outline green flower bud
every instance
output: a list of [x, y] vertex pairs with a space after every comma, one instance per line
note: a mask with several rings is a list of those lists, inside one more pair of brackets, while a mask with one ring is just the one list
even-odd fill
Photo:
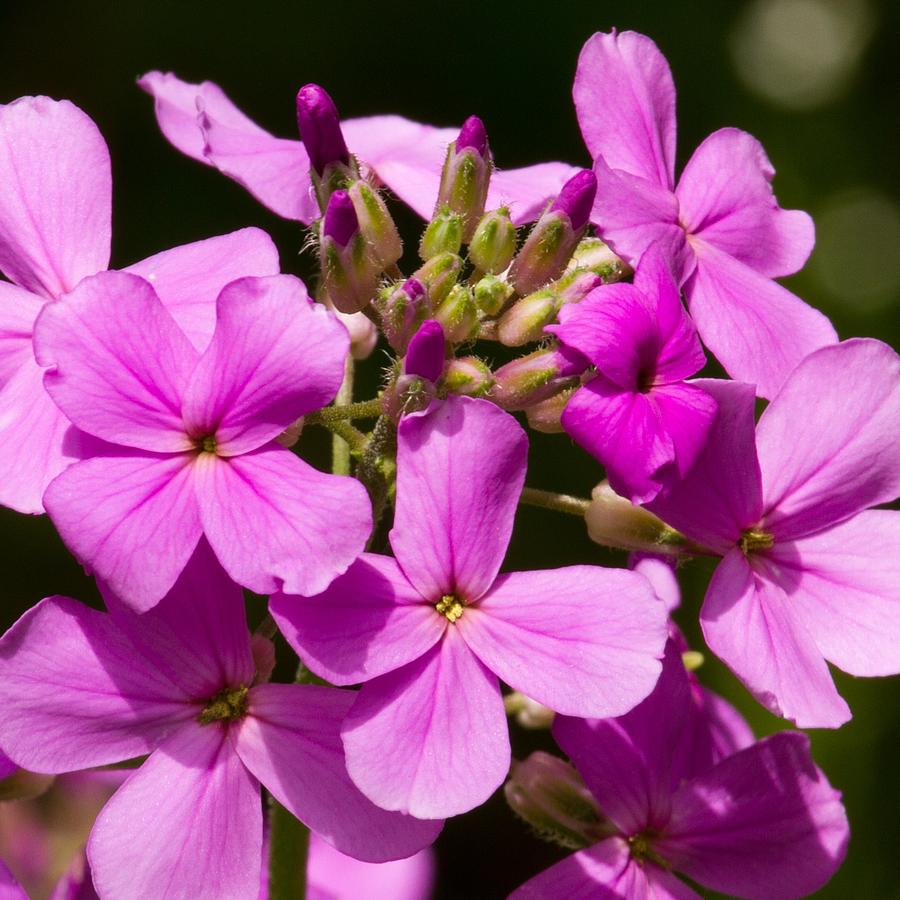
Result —
[[436, 213], [424, 232], [420, 242], [419, 253], [422, 260], [428, 260], [439, 254], [446, 252], [456, 254], [460, 250], [463, 234], [463, 218], [459, 214], [451, 212], [448, 207], [444, 207]]
[[470, 242], [468, 252], [469, 259], [482, 271], [497, 275], [507, 269], [515, 253], [517, 236], [515, 227], [511, 221], [508, 207], [501, 207], [500, 209], [486, 213], [479, 223]]

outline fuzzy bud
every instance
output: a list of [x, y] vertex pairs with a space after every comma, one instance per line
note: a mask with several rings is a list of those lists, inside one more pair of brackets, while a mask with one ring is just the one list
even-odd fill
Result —
[[558, 300], [558, 308], [568, 304], [581, 302], [590, 292], [604, 283], [603, 277], [589, 270], [578, 269], [568, 273], [554, 283], [553, 287], [557, 294]]
[[546, 399], [528, 407], [526, 413], [528, 424], [532, 430], [548, 434], [563, 433], [564, 429], [561, 422], [561, 418], [567, 404], [574, 392], [578, 389], [578, 385], [574, 385]]
[[320, 236], [320, 260], [322, 283], [325, 293], [337, 310], [343, 313], [355, 313], [365, 307], [372, 298], [376, 290], [379, 268], [372, 258], [365, 240], [359, 229], [359, 225], [352, 201], [346, 191], [338, 190], [331, 195], [322, 222]]
[[518, 691], [514, 691], [504, 697], [504, 705], [507, 715], [514, 716], [517, 722], [521, 727], [532, 730], [547, 729], [552, 726], [555, 715], [554, 711]]
[[494, 384], [493, 375], [489, 367], [481, 360], [473, 356], [451, 359], [445, 371], [442, 385], [447, 392], [476, 397], [485, 395]]
[[453, 213], [445, 206], [435, 214], [422, 236], [419, 248], [420, 257], [424, 260], [428, 260], [441, 253], [447, 252], [457, 254], [462, 244], [463, 232], [463, 217], [457, 213]]
[[464, 243], [470, 239], [478, 221], [484, 211], [491, 171], [491, 161], [484, 125], [478, 117], [471, 116], [464, 124], [456, 141], [449, 145], [442, 173], [435, 214], [445, 208], [461, 216]]
[[477, 310], [471, 289], [463, 285], [455, 285], [445, 299], [433, 309], [433, 315], [443, 326], [447, 340], [454, 344], [464, 342], [473, 336], [478, 324]]
[[494, 373], [495, 383], [490, 393], [491, 400], [508, 411], [522, 410], [553, 396], [563, 389], [572, 386], [573, 382], [589, 365], [588, 361], [575, 351], [560, 345], [543, 348], [506, 364]]
[[511, 221], [508, 207], [502, 208], [486, 213], [478, 224], [470, 242], [468, 252], [469, 258], [481, 271], [492, 274], [499, 274], [507, 269], [515, 253], [517, 236], [515, 227]]
[[410, 278], [399, 285], [395, 285], [384, 288], [378, 295], [377, 304], [381, 319], [382, 329], [389, 343], [399, 353], [405, 353], [411, 338], [427, 313], [425, 287], [415, 278]]
[[486, 275], [476, 283], [473, 290], [476, 305], [486, 316], [497, 316], [515, 291], [509, 283], [495, 275]]
[[350, 185], [348, 192], [358, 219], [360, 229], [368, 243], [373, 256], [383, 270], [393, 266], [402, 256], [403, 246], [395, 223], [379, 191], [363, 179], [357, 179]]
[[442, 253], [429, 260], [411, 276], [424, 286], [432, 310], [444, 300], [456, 284], [462, 269], [462, 261], [460, 257], [451, 253]]
[[563, 272], [587, 224], [597, 188], [596, 176], [590, 170], [582, 170], [566, 182], [557, 198], [537, 222], [512, 264], [509, 277], [518, 292], [523, 295], [527, 295], [560, 276]]
[[503, 314], [498, 323], [498, 338], [506, 346], [515, 347], [539, 340], [544, 336], [544, 328], [555, 320], [559, 306], [557, 294], [552, 288], [546, 288], [535, 292], [517, 302]]
[[631, 268], [617, 256], [612, 251], [602, 240], [596, 237], [584, 237], [576, 248], [569, 263], [568, 270], [586, 269], [600, 275], [605, 283], [610, 283], [622, 280], [632, 274]]

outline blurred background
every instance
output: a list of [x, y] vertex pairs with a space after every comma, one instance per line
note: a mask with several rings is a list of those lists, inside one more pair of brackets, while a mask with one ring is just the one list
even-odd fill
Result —
[[[214, 80], [257, 122], [279, 136], [296, 137], [293, 96], [301, 84], [314, 80], [329, 89], [345, 117], [389, 111], [440, 125], [458, 124], [472, 112], [484, 118], [497, 164], [506, 168], [554, 158], [588, 165], [569, 96], [578, 52], [590, 33], [615, 27], [650, 34], [670, 61], [678, 91], [679, 167], [708, 133], [727, 124], [748, 130], [763, 142], [778, 173], [774, 185], [782, 206], [810, 210], [818, 227], [817, 247], [805, 270], [785, 284], [832, 317], [842, 338], [867, 335], [898, 345], [900, 287], [900, 94], [897, 90], [900, 5], [886, 0], [705, 0], [604, 3], [530, 2], [378, 3], [190, 2], [5, 2], [0, 3], [0, 103], [37, 92], [71, 99], [96, 120], [111, 149], [114, 178], [114, 268], [168, 247], [253, 224], [268, 230], [280, 246], [284, 270], [310, 277], [313, 260], [298, 254], [305, 237], [296, 224], [276, 219], [232, 181], [178, 154], [161, 138], [149, 99], [134, 84], [149, 69], [172, 70], [187, 81]], [[811, 733], [816, 760], [844, 795], [853, 831], [847, 862], [820, 898], [900, 898], [900, 765], [900, 680], [854, 680], [837, 673], [837, 682], [855, 714], [841, 731]], [[566, 853], [537, 839], [512, 816], [499, 793], [483, 808], [449, 822], [439, 843], [439, 898], [498, 898]], [[66, 553], [47, 521], [0, 510], [0, 623], [4, 628], [41, 597], [59, 592], [96, 603], [95, 587]], [[521, 510], [506, 568], [541, 568], [581, 562], [622, 565], [623, 559], [590, 543], [580, 520], [541, 510]], [[602, 473], [565, 435], [533, 437], [529, 485], [587, 496]], [[699, 676], [738, 705], [761, 735], [785, 726], [759, 708], [728, 672], [708, 655]], [[678, 618], [698, 648], [703, 647], [695, 622], [711, 566], [695, 561], [681, 571], [684, 602]], [[552, 747], [549, 737], [513, 727], [514, 755]], [[302, 454], [325, 466], [327, 442], [312, 434], [301, 442]], [[377, 353], [363, 368], [363, 390], [374, 389], [383, 358]], [[413, 248], [418, 237], [412, 215], [397, 216]], [[616, 115], [616, 96], [604, 100], [611, 118]], [[261, 616], [262, 602], [251, 602], [251, 615]]]

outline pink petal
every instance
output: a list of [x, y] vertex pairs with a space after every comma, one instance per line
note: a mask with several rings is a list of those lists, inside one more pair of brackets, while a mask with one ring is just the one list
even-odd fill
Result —
[[771, 187], [774, 170], [761, 144], [748, 133], [733, 128], [725, 128], [713, 133], [700, 144], [684, 169], [676, 191], [680, 203], [681, 219], [688, 234], [694, 235], [767, 277], [791, 275], [803, 267], [814, 246], [815, 232], [812, 220], [806, 212], [780, 209]]
[[281, 632], [307, 666], [332, 684], [349, 685], [366, 681], [418, 659], [440, 639], [448, 626], [448, 620], [422, 599], [392, 558], [364, 553], [344, 574], [335, 579], [323, 593], [309, 598], [276, 593], [271, 599], [269, 608]]
[[588, 566], [575, 566], [547, 571], [519, 572], [500, 576], [476, 605], [466, 609], [456, 625], [469, 647], [482, 662], [511, 687], [564, 715], [606, 717], [624, 714], [646, 697], [657, 682], [667, 631], [667, 613], [644, 578], [627, 571]]
[[341, 852], [372, 862], [381, 862], [408, 856], [434, 841], [444, 824], [439, 821], [424, 821], [378, 808], [361, 794], [348, 777], [340, 735], [340, 726], [355, 698], [356, 694], [324, 687], [304, 685], [266, 684], [253, 688], [250, 695], [250, 714], [242, 720], [236, 733], [236, 750], [247, 767], [285, 807]]
[[262, 813], [258, 783], [236, 755], [225, 726], [189, 723], [170, 736], [125, 783], [100, 812], [92, 831], [87, 850], [98, 895], [125, 900], [143, 900], [150, 897], [189, 897], [204, 900], [255, 897], [259, 887], [262, 840]]
[[669, 189], [640, 177], [610, 169], [601, 156], [594, 160], [593, 168], [598, 180], [598, 188], [591, 218], [603, 240], [620, 256], [633, 266], [637, 264], [648, 247], [657, 243], [677, 282], [681, 285], [693, 271], [694, 257], [678, 217], [679, 213], [677, 199]]
[[39, 364], [52, 367], [44, 379], [47, 391], [74, 425], [104, 440], [142, 449], [167, 452], [194, 448], [184, 429], [181, 416], [181, 398], [199, 356], [157, 297], [149, 283], [136, 276], [118, 272], [104, 272], [87, 279], [61, 301], [46, 306], [35, 326], [35, 351]]
[[398, 430], [397, 491], [394, 524], [389, 540], [403, 572], [424, 598], [436, 603], [443, 595], [455, 593], [470, 603], [482, 595], [494, 580], [506, 551], [526, 469], [527, 438], [515, 419], [487, 401], [453, 395], [424, 414], [404, 417]]
[[155, 660], [136, 653], [134, 646], [109, 616], [64, 597], [50, 597], [25, 613], [0, 641], [0, 666], [4, 687], [4, 714], [0, 721], [0, 743], [17, 764], [36, 772], [57, 773], [117, 762], [147, 753], [173, 728], [197, 715], [200, 710], [170, 677], [154, 665]]
[[815, 892], [831, 878], [845, 856], [849, 832], [846, 815], [837, 793], [811, 759], [808, 736], [787, 732], [767, 738], [724, 761], [706, 775], [685, 784], [675, 797], [673, 818], [657, 849], [678, 869], [699, 883], [714, 890], [747, 898], [801, 897]]
[[762, 513], [761, 484], [754, 443], [754, 391], [749, 385], [710, 379], [700, 379], [691, 383], [712, 396], [717, 405], [717, 413], [703, 449], [690, 472], [678, 482], [667, 486], [667, 490], [648, 505], [652, 512], [696, 541], [724, 555], [737, 543], [745, 529], [757, 523]]
[[837, 335], [827, 317], [775, 282], [698, 237], [691, 241], [697, 256], [696, 270], [685, 286], [689, 309], [702, 339], [733, 379], [756, 384], [758, 396], [772, 398], [797, 364], [816, 349], [837, 342]]
[[897, 424], [900, 419], [900, 358], [888, 345], [869, 339], [855, 339], [820, 350], [801, 363], [760, 419], [757, 437], [767, 511], [766, 524], [785, 540], [811, 533], [848, 518], [870, 506], [892, 501], [900, 494], [900, 443], [897, 439]]
[[793, 598], [779, 585], [751, 566], [739, 549], [733, 549], [721, 562], [710, 583], [700, 616], [703, 632], [708, 645], [732, 670], [764, 706], [774, 713], [795, 722], [799, 727], [838, 727], [850, 719], [850, 710], [837, 692], [821, 652], [793, 607]]
[[12, 281], [33, 292], [53, 298], [73, 289], [82, 278], [107, 268], [110, 248], [111, 184], [110, 162], [107, 147], [94, 122], [83, 112], [69, 101], [54, 101], [46, 97], [24, 97], [8, 105], [0, 105], [0, 185], [0, 268]]
[[48, 513], [66, 545], [80, 562], [105, 581], [110, 590], [138, 611], [150, 609], [170, 590], [192, 554], [202, 531], [194, 491], [192, 457], [183, 454], [170, 456], [124, 452], [120, 455], [97, 456], [70, 466], [49, 485], [44, 498]]
[[0, 900], [28, 900], [27, 895], [1, 859], [0, 862]]
[[422, 818], [441, 818], [465, 812], [483, 803], [503, 781], [509, 769], [510, 751], [506, 718], [497, 678], [473, 655], [456, 629], [449, 628], [443, 640], [418, 660], [364, 685], [341, 728], [350, 777], [371, 800], [383, 808], [403, 811]]
[[656, 596], [664, 605], [670, 613], [679, 607], [681, 603], [681, 593], [675, 570], [675, 563], [672, 558], [642, 553], [632, 553], [629, 557], [628, 564], [629, 568], [645, 577], [650, 583]]
[[505, 206], [509, 207], [512, 220], [517, 226], [536, 220], [541, 215], [551, 200], [558, 195], [563, 185], [579, 170], [575, 167], [559, 162], [546, 162], [520, 168], [495, 170], [492, 174], [485, 208], [489, 210]]
[[171, 73], [148, 72], [137, 83], [155, 98], [156, 117], [163, 134], [182, 153], [216, 168], [239, 183], [276, 214], [308, 224], [319, 215], [309, 178], [309, 160], [301, 142], [275, 138], [255, 124], [235, 106], [218, 86], [210, 82], [195, 84], [184, 82]]
[[216, 324], [216, 300], [224, 285], [241, 277], [274, 275], [279, 273], [278, 252], [270, 237], [258, 228], [245, 228], [234, 232], [166, 250], [129, 266], [125, 270], [149, 281], [166, 308], [197, 349], [203, 351], [211, 340]]
[[568, 402], [561, 418], [562, 425], [569, 435], [605, 466], [612, 489], [617, 493], [639, 503], [648, 502], [657, 496], [664, 483], [663, 474], [675, 462], [676, 450], [673, 441], [661, 422], [660, 411], [651, 394], [623, 390], [599, 374], [577, 391]]
[[699, 895], [681, 882], [676, 877], [653, 864], [639, 865], [632, 860], [627, 843], [622, 838], [612, 837], [571, 855], [524, 884], [511, 894], [509, 900], [623, 900], [699, 900]]
[[217, 322], [215, 335], [192, 375], [184, 399], [184, 422], [192, 435], [215, 435], [219, 455], [232, 456], [256, 449], [274, 438], [304, 414], [329, 404], [340, 387], [350, 343], [346, 330], [321, 304], [312, 304], [301, 281], [293, 276], [279, 275], [263, 278], [244, 278], [225, 286], [217, 300]]
[[673, 383], [651, 388], [649, 395], [657, 408], [661, 426], [670, 437], [675, 449], [675, 462], [679, 477], [684, 477], [692, 468], [700, 453], [704, 449], [710, 431], [716, 419], [717, 407], [715, 399], [705, 390], [694, 383]]
[[139, 615], [100, 585], [106, 603], [117, 626], [133, 643], [137, 651], [152, 661], [155, 669], [179, 686], [184, 695], [199, 701], [210, 699], [225, 686], [250, 685], [256, 674], [244, 608], [243, 592], [224, 572], [205, 539], [201, 539], [194, 552], [172, 589], [155, 607]]
[[356, 479], [321, 473], [281, 446], [272, 443], [244, 456], [225, 458], [203, 453], [196, 461], [197, 496], [204, 530], [220, 562], [235, 581], [262, 595], [282, 591], [310, 596], [321, 592], [337, 575], [342, 574], [361, 553], [371, 530], [370, 504], [364, 488]]
[[859, 676], [880, 676], [900, 673], [900, 513], [893, 511], [871, 511], [862, 513], [850, 520], [827, 531], [786, 544], [777, 544], [765, 554], [774, 575], [786, 591], [793, 615], [808, 631], [823, 656], [848, 673]]
[[603, 157], [608, 166], [645, 179], [670, 190], [674, 187], [674, 166], [676, 131], [675, 118], [675, 90], [668, 64], [654, 42], [643, 35], [628, 31], [618, 34], [613, 30], [610, 34], [596, 33], [585, 44], [580, 54], [573, 89], [573, 94], [579, 125], [592, 158]]

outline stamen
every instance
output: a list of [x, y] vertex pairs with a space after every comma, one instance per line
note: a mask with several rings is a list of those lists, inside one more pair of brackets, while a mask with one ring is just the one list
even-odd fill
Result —
[[198, 450], [202, 452], [214, 454], [217, 452], [217, 443], [215, 434], [208, 434], [194, 439], [194, 443]]
[[455, 623], [461, 616], [464, 610], [464, 605], [455, 595], [449, 594], [441, 597], [441, 599], [435, 606], [436, 611], [446, 617], [451, 623]]
[[226, 688], [214, 696], [198, 717], [199, 724], [204, 725], [219, 721], [240, 719], [246, 715], [248, 707], [248, 688], [242, 685], [235, 688]]
[[671, 865], [655, 851], [652, 845], [652, 834], [644, 832], [630, 836], [627, 840], [632, 858], [640, 865], [643, 865], [645, 861], [649, 861], [664, 869], [670, 869]]
[[774, 535], [760, 529], [752, 528], [743, 532], [739, 542], [740, 549], [745, 556], [749, 556], [752, 552], [771, 549], [774, 545]]

